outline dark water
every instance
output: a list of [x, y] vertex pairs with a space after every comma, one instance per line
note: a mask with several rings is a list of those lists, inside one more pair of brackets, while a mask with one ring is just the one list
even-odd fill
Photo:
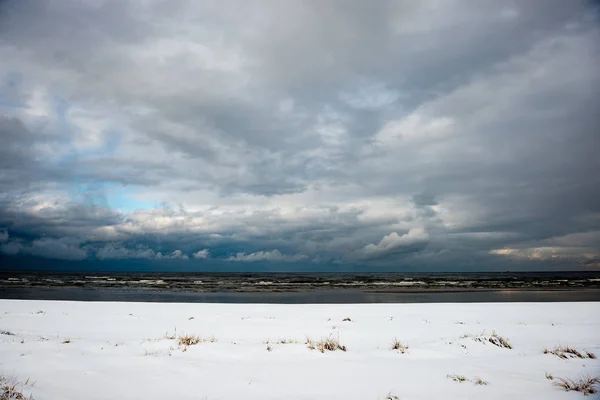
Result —
[[200, 292], [173, 290], [169, 291], [157, 290], [140, 290], [97, 288], [93, 289], [73, 288], [12, 288], [3, 290], [0, 294], [0, 298], [9, 299], [64, 300], [82, 301], [157, 302], [204, 303], [278, 303], [289, 304], [328, 303], [332, 304], [351, 303], [447, 303], [492, 302], [555, 302], [600, 301], [600, 289], [560, 290], [507, 290], [439, 292], [435, 291], [413, 292], [374, 292], [350, 290], [335, 290], [295, 292]]
[[413, 273], [329, 274], [294, 274], [286, 273], [244, 274], [177, 273], [103, 273], [11, 272], [2, 271], [0, 275], [0, 298], [17, 299], [100, 301], [197, 302], [252, 303], [363, 303], [452, 302], [546, 302], [569, 301], [600, 301], [600, 272], [466, 273], [417, 274]]

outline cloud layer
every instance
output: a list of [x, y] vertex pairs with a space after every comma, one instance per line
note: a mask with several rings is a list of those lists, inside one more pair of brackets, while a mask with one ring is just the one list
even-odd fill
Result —
[[276, 264], [290, 270], [302, 268], [454, 270], [469, 269], [576, 269], [597, 267], [600, 250], [600, 167], [597, 107], [600, 101], [600, 32], [597, 7], [591, 2], [557, 0], [509, 2], [381, 1], [368, 6], [361, 1], [216, 2], [134, 0], [124, 1], [69, 0], [43, 3], [11, 0], [0, 3], [0, 92], [0, 257], [7, 262], [25, 256], [82, 262], [128, 260], [176, 261], [198, 267], [209, 264], [218, 269], [243, 262], [256, 267]]

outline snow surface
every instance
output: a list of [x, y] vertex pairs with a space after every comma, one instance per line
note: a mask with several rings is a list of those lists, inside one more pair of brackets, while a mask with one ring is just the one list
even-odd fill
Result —
[[[252, 304], [188, 304], [32, 301], [0, 300], [0, 330], [15, 334], [0, 334], [0, 375], [36, 381], [35, 386], [25, 388], [36, 400], [128, 399], [385, 399], [388, 393], [402, 399], [584, 399], [580, 393], [566, 392], [554, 386], [545, 376], [546, 372], [559, 377], [577, 378], [582, 375], [600, 376], [600, 361], [591, 359], [563, 359], [544, 353], [542, 349], [564, 344], [600, 355], [600, 303], [382, 304], [304, 305]], [[306, 348], [306, 337], [318, 339], [332, 335], [348, 350], [322, 353]], [[217, 340], [186, 347], [178, 346], [177, 340], [165, 337], [187, 334]], [[513, 349], [500, 348], [487, 341], [476, 341], [476, 337], [491, 335], [493, 330], [509, 341]], [[459, 383], [447, 378], [447, 374], [459, 374], [473, 380], [478, 376], [490, 384], [478, 386], [471, 381]], [[389, 349], [395, 337], [410, 347], [405, 354]], [[276, 344], [277, 339], [292, 339], [299, 343]]]

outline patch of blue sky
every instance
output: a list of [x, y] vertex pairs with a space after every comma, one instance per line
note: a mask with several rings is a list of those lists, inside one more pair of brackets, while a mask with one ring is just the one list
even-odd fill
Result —
[[124, 212], [132, 212], [138, 210], [150, 209], [159, 207], [159, 203], [141, 199], [141, 194], [139, 190], [133, 187], [113, 184], [109, 184], [109, 187], [106, 192], [107, 202], [110, 208]]
[[140, 190], [134, 187], [111, 182], [85, 182], [78, 179], [72, 181], [72, 185], [68, 192], [70, 199], [75, 202], [89, 206], [97, 206], [127, 213], [139, 210], [150, 209], [159, 207], [158, 203], [141, 199], [141, 194]]

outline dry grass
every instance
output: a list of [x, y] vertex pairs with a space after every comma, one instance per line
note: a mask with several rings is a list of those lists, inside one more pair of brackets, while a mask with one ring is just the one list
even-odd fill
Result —
[[400, 400], [400, 398], [399, 397], [395, 395], [390, 392], [384, 397], [384, 400]]
[[597, 393], [598, 391], [595, 386], [600, 383], [600, 378], [596, 377], [592, 378], [588, 376], [589, 377], [583, 377], [576, 381], [571, 379], [561, 378], [556, 378], [555, 386], [562, 388], [566, 391], [576, 391], [581, 393], [586, 396]]
[[33, 396], [31, 395], [28, 397], [22, 393], [23, 388], [27, 386], [33, 387], [35, 384], [35, 382], [31, 382], [28, 378], [26, 382], [19, 382], [14, 378], [8, 379], [0, 376], [0, 400], [33, 400]]
[[190, 346], [195, 345], [201, 342], [203, 340], [199, 337], [194, 335], [183, 335], [185, 336], [180, 336], [178, 339], [178, 345], [187, 347]]
[[472, 382], [476, 385], [488, 385], [488, 382], [478, 377]]
[[175, 331], [174, 334], [171, 335], [167, 332], [165, 332], [164, 339], [171, 340], [172, 340], [176, 339], [177, 335], [177, 331], [175, 327]]
[[158, 350], [152, 350], [144, 349], [144, 356], [156, 356], [160, 355], [160, 351]]
[[15, 334], [9, 331], [1, 330], [0, 331], [0, 335], [15, 336]]
[[352, 322], [351, 318], [349, 317], [344, 318], [342, 321], [345, 322]]
[[508, 341], [508, 340], [501, 336], [496, 333], [496, 331], [493, 331], [491, 337], [487, 340], [491, 343], [499, 347], [511, 349], [513, 348], [512, 346]]
[[555, 379], [554, 378], [553, 375], [548, 373], [547, 371], [545, 374], [546, 379], [551, 380]]
[[271, 344], [296, 344], [301, 343], [297, 340], [288, 338], [278, 338], [280, 339], [272, 340], [269, 339], [264, 342], [264, 343], [268, 345]]
[[196, 344], [209, 342], [210, 343], [214, 343], [218, 340], [213, 336], [208, 338], [204, 338], [194, 335], [182, 335], [177, 338], [179, 347], [183, 347], [182, 351], [187, 351], [187, 348]]
[[67, 344], [71, 343], [71, 340], [69, 339], [67, 339], [63, 341], [62, 344]]
[[552, 354], [562, 359], [576, 358], [585, 359], [585, 358], [596, 359], [596, 355], [591, 352], [581, 352], [574, 348], [567, 346], [555, 346], [552, 350], [544, 349], [543, 354]]
[[466, 376], [455, 374], [449, 374], [448, 373], [447, 378], [452, 380], [456, 382], [462, 383], [469, 380], [465, 377]]
[[491, 343], [496, 346], [503, 348], [511, 349], [513, 348], [507, 339], [501, 336], [494, 330], [490, 336], [486, 335], [484, 330], [480, 335], [465, 334], [461, 335], [460, 339], [472, 338], [475, 341], [484, 343], [487, 342]]
[[323, 338], [318, 341], [314, 341], [307, 337], [306, 342], [307, 347], [312, 350], [317, 350], [323, 353], [326, 351], [333, 351], [340, 350], [346, 352], [346, 346], [340, 345], [339, 338], [335, 338], [331, 336], [327, 338]]
[[472, 382], [476, 385], [483, 386], [490, 384], [489, 383], [481, 378], [477, 377], [472, 380], [467, 378], [466, 376], [457, 374], [449, 374], [448, 373], [447, 378], [459, 383], [468, 382], [468, 381]]
[[397, 338], [394, 338], [394, 339], [391, 346], [391, 350], [397, 350], [401, 353], [403, 354], [407, 351], [409, 347], [405, 344], [397, 340]]

